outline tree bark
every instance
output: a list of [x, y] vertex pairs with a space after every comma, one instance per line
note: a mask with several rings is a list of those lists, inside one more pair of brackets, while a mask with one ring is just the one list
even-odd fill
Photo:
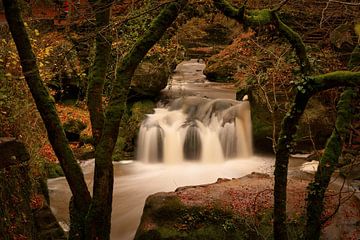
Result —
[[275, 168], [274, 205], [274, 238], [280, 240], [288, 240], [286, 222], [286, 196], [287, 178], [289, 155], [292, 149], [292, 143], [297, 130], [297, 126], [302, 115], [311, 96], [320, 91], [326, 90], [331, 88], [343, 86], [360, 86], [360, 72], [339, 71], [335, 72], [311, 77], [306, 77], [296, 86], [297, 90], [296, 96], [290, 110], [288, 112], [284, 118], [282, 123], [277, 145]]
[[152, 46], [158, 42], [165, 32], [167, 28], [171, 25], [187, 2], [187, 0], [180, 0], [167, 5], [153, 21], [148, 30], [144, 33], [143, 37], [138, 40], [128, 54], [122, 60], [117, 71], [117, 79], [115, 80], [110, 100], [106, 110], [103, 131], [98, 145], [96, 149], [95, 158], [95, 169], [94, 180], [93, 199], [87, 219], [88, 226], [88, 231], [91, 235], [88, 239], [110, 239], [111, 213], [113, 182], [113, 174], [112, 155], [119, 131], [119, 125], [126, 107], [126, 102], [131, 80], [135, 70]]
[[47, 130], [49, 140], [60, 163], [74, 198], [74, 203], [77, 210], [81, 212], [84, 217], [90, 205], [91, 197], [85, 182], [82, 171], [75, 159], [72, 151], [69, 146], [61, 123], [56, 110], [54, 102], [48, 91], [42, 81], [37, 67], [36, 58], [33, 52], [21, 15], [17, 0], [3, 0], [6, 18], [20, 58], [23, 73], [28, 86], [35, 101], [38, 110], [42, 118]]
[[96, 48], [95, 59], [90, 72], [88, 89], [87, 104], [90, 116], [93, 137], [95, 146], [99, 143], [104, 123], [104, 115], [102, 97], [106, 74], [110, 60], [112, 41], [110, 34], [109, 24], [110, 22], [112, 0], [106, 0], [98, 1], [92, 0], [91, 2], [93, 10], [95, 11], [96, 21], [96, 29], [97, 33], [96, 38]]
[[306, 107], [307, 103], [311, 96], [309, 92], [302, 93], [299, 90], [292, 105], [291, 110], [287, 113], [282, 122], [280, 134], [278, 139], [276, 155], [275, 169], [274, 173], [275, 177], [274, 196], [274, 218], [273, 227], [274, 239], [279, 240], [288, 240], [286, 218], [286, 204], [287, 194], [286, 190], [287, 186], [287, 179], [289, 156], [292, 147], [291, 145], [297, 130], [298, 123]]
[[353, 89], [347, 89], [342, 94], [337, 106], [337, 116], [335, 128], [327, 142], [324, 153], [320, 160], [318, 168], [316, 172], [314, 181], [309, 184], [308, 190], [309, 190], [307, 198], [307, 219], [305, 233], [305, 239], [310, 240], [319, 239], [320, 235], [322, 222], [321, 217], [324, 207], [324, 199], [325, 193], [331, 179], [331, 177], [338, 164], [338, 160], [341, 154], [345, 136], [348, 132], [348, 128], [351, 121], [351, 100], [355, 98]]
[[304, 75], [308, 75], [311, 71], [311, 66], [307, 56], [306, 49], [304, 44], [299, 34], [292, 29], [288, 26], [281, 20], [277, 14], [278, 8], [274, 10], [269, 9], [251, 10], [247, 10], [245, 7], [245, 3], [238, 9], [232, 6], [228, 1], [224, 0], [213, 0], [215, 6], [227, 16], [233, 19], [246, 26], [259, 26], [264, 25], [273, 24], [277, 27], [279, 31], [289, 42], [292, 45], [296, 52], [301, 70]]
[[299, 64], [301, 69], [301, 71], [304, 75], [308, 75], [310, 74], [312, 69], [307, 54], [304, 42], [303, 43], [302, 39], [299, 34], [292, 29], [283, 22], [279, 17], [277, 13], [273, 13], [275, 14], [274, 16], [277, 21], [277, 26], [279, 30], [286, 38], [294, 48], [298, 57]]
[[356, 46], [351, 54], [348, 64], [349, 69], [356, 68], [360, 68], [360, 43], [358, 43], [357, 46]]

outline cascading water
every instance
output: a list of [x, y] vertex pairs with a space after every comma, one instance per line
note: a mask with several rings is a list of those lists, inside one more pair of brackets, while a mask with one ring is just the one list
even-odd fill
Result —
[[[118, 163], [114, 163], [114, 193], [113, 197], [111, 239], [118, 240], [129, 240], [133, 238], [140, 219], [146, 197], [156, 192], [163, 191], [172, 191], [181, 186], [210, 183], [216, 181], [217, 178], [238, 178], [254, 171], [269, 172], [268, 168], [273, 164], [273, 160], [257, 156], [246, 157], [252, 155], [250, 111], [249, 103], [245, 101], [226, 100], [218, 98], [235, 98], [234, 88], [228, 88], [222, 84], [208, 83], [202, 73], [205, 64], [193, 59], [179, 64], [173, 77], [171, 88], [167, 86], [167, 94], [173, 96], [183, 96], [183, 94], [195, 94], [204, 97], [181, 97], [174, 101], [166, 108], [155, 109], [155, 113], [148, 115], [147, 119], [143, 122], [139, 133], [137, 158], [143, 161], [134, 161]], [[68, 207], [71, 194], [65, 178], [58, 178], [48, 181], [52, 209], [61, 223], [69, 225]], [[94, 161], [88, 161], [83, 167], [85, 178], [90, 190], [92, 188], [93, 178]], [[212, 100], [203, 96], [216, 98], [218, 100]], [[183, 163], [181, 164], [161, 164], [166, 163]], [[239, 161], [235, 158], [244, 158]], [[149, 162], [158, 164], [146, 164]]]
[[250, 104], [246, 101], [238, 101], [226, 99], [210, 99], [198, 97], [183, 97], [176, 100], [166, 108], [156, 108], [154, 114], [149, 114], [142, 124], [139, 133], [137, 158], [144, 162], [180, 163], [189, 160], [198, 160], [205, 163], [211, 163], [222, 162], [227, 159], [242, 158], [248, 157], [252, 155], [251, 121], [250, 112]]

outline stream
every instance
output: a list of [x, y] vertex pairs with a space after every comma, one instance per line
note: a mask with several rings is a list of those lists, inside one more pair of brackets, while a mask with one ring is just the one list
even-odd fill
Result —
[[[120, 240], [128, 240], [133, 238], [140, 220], [146, 197], [153, 193], [165, 191], [173, 191], [177, 188], [183, 186], [203, 184], [214, 182], [219, 178], [238, 178], [255, 171], [272, 174], [273, 170], [274, 158], [270, 156], [252, 156], [252, 149], [250, 111], [248, 102], [235, 102], [235, 89], [233, 85], [208, 82], [202, 72], [206, 65], [200, 60], [190, 60], [179, 64], [168, 86], [162, 93], [166, 98], [181, 98], [168, 108], [159, 108], [144, 121], [139, 134], [138, 153], [138, 161], [127, 161], [114, 163], [114, 187], [112, 221], [111, 239]], [[65, 228], [69, 223], [68, 204], [71, 194], [65, 178], [49, 179], [48, 181], [52, 211]], [[88, 186], [92, 187], [94, 159], [81, 163]], [[298, 160], [291, 163], [290, 168], [298, 169], [304, 161]]]

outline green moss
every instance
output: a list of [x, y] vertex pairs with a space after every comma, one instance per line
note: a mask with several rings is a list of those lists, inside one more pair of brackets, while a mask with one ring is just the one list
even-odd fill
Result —
[[355, 68], [359, 68], [360, 64], [360, 45], [358, 44], [354, 49], [350, 57], [348, 65], [350, 69]]
[[150, 100], [139, 101], [134, 103], [133, 105], [128, 107], [121, 122], [120, 129], [116, 144], [114, 151], [113, 158], [114, 161], [118, 161], [123, 160], [127, 158], [133, 158], [136, 144], [137, 136], [141, 123], [145, 118], [147, 114], [153, 113], [153, 109], [155, 108], [155, 103]]
[[248, 12], [247, 13], [245, 17], [246, 17], [246, 24], [252, 26], [258, 26], [263, 25], [270, 24], [272, 20], [272, 11], [269, 9], [263, 9], [259, 10], [252, 10]]
[[55, 163], [47, 162], [46, 162], [44, 166], [44, 168], [47, 178], [55, 178], [64, 176], [64, 173], [60, 165]]
[[[186, 206], [175, 196], [158, 196], [154, 195], [148, 199], [144, 209], [142, 221], [145, 222], [151, 221], [158, 227], [151, 227], [151, 229], [145, 230], [141, 226], [136, 235], [135, 239], [184, 239], [189, 240], [196, 239], [200, 240], [205, 239], [215, 240], [220, 239], [262, 239], [261, 234], [255, 230], [254, 219], [246, 217], [239, 216], [228, 210], [223, 208], [220, 204], [206, 207], [200, 206]], [[271, 211], [264, 216], [259, 215], [259, 222], [267, 226], [261, 227], [268, 235], [268, 231], [272, 229], [271, 215]]]
[[81, 121], [77, 119], [70, 119], [64, 123], [63, 126], [65, 132], [69, 132], [78, 134], [85, 129], [87, 125], [85, 124]]

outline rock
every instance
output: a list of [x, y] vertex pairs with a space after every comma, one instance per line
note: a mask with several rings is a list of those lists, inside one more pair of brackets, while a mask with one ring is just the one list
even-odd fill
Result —
[[36, 208], [33, 210], [33, 214], [35, 219], [35, 224], [37, 235], [37, 239], [40, 240], [63, 240], [67, 239], [64, 232], [62, 228], [53, 214], [50, 208], [44, 200], [43, 203], [40, 207]]
[[28, 172], [28, 162], [30, 158], [24, 144], [21, 143], [12, 138], [1, 138], [0, 141], [0, 204], [0, 236], [4, 239], [18, 239], [19, 235], [27, 239], [36, 239], [34, 221], [30, 206], [30, 201], [31, 181]]
[[[273, 177], [266, 174], [254, 173], [241, 178], [229, 180], [220, 179], [215, 183], [203, 185], [178, 188], [175, 192], [163, 193], [157, 193], [148, 197], [145, 204], [141, 222], [134, 238], [138, 240], [144, 239], [149, 240], [154, 239], [158, 240], [167, 239], [245, 239], [263, 239], [263, 236], [271, 236], [272, 232]], [[357, 240], [360, 236], [357, 224], [360, 218], [357, 199], [349, 193], [343, 193], [350, 197], [349, 201], [342, 204], [337, 214], [324, 227], [323, 235], [327, 237], [333, 233], [332, 239], [348, 239], [344, 237], [354, 236]], [[287, 201], [288, 211], [288, 216], [291, 222], [288, 226], [291, 239], [301, 239], [304, 221], [302, 220], [305, 206], [306, 189], [309, 181], [304, 179], [288, 178], [288, 197]], [[332, 212], [338, 202], [338, 197], [335, 193], [327, 198], [326, 211]], [[338, 191], [341, 187], [334, 184], [330, 187], [329, 194]], [[350, 218], [350, 223], [345, 219]], [[332, 230], [336, 228], [336, 233]]]
[[6, 168], [14, 165], [18, 165], [24, 163], [26, 163], [30, 158], [30, 156], [24, 144], [18, 141], [14, 138], [0, 138], [0, 159], [1, 157], [0, 165], [0, 169]]
[[219, 23], [213, 23], [208, 25], [206, 25], [204, 30], [206, 34], [202, 39], [204, 42], [209, 43], [215, 45], [227, 45], [231, 43], [233, 39], [232, 38], [232, 31], [230, 28]]
[[204, 74], [207, 78], [209, 81], [220, 82], [231, 82], [234, 80], [233, 75], [236, 73], [237, 69], [237, 63], [231, 60], [220, 60], [220, 58], [217, 58], [213, 56], [214, 57], [210, 58], [205, 69], [204, 70]]
[[68, 119], [63, 125], [63, 126], [66, 136], [69, 141], [79, 141], [80, 139], [80, 133], [88, 126], [81, 121], [77, 119]]
[[336, 28], [330, 33], [330, 39], [331, 43], [335, 48], [337, 50], [343, 52], [352, 52], [353, 49], [355, 45], [354, 46], [353, 35], [353, 27], [349, 24], [344, 24], [340, 25]]
[[61, 167], [58, 163], [48, 162], [47, 162], [43, 164], [45, 164], [45, 169], [44, 169], [46, 173], [46, 177], [49, 178], [55, 178], [64, 176], [64, 173]]
[[170, 75], [170, 71], [166, 65], [160, 63], [146, 62], [142, 62], [136, 70], [132, 79], [129, 100], [134, 101], [141, 99], [147, 98], [154, 99], [158, 97], [161, 90], [165, 88], [167, 84]]
[[120, 126], [120, 130], [114, 151], [113, 158], [114, 161], [118, 161], [126, 159], [134, 159], [134, 155], [137, 137], [141, 123], [145, 118], [147, 114], [153, 113], [155, 107], [155, 103], [150, 100], [139, 101], [134, 103], [130, 108], [128, 113], [123, 118]]
[[[284, 99], [280, 90], [277, 93], [277, 103], [279, 107], [275, 108], [274, 115], [270, 113], [267, 102], [266, 102], [261, 89], [257, 86], [243, 88], [238, 91], [238, 98], [248, 93], [251, 106], [251, 111], [253, 134], [254, 147], [257, 152], [273, 152], [273, 142], [272, 142], [274, 131], [273, 132], [274, 125], [276, 130], [275, 133], [277, 138], [281, 127], [281, 123], [286, 113], [278, 109], [288, 109], [288, 102]], [[333, 125], [335, 121], [335, 112], [329, 110], [317, 97], [311, 98], [303, 115], [300, 121], [298, 130], [295, 139], [296, 144], [293, 147], [293, 152], [310, 152], [314, 150], [314, 145], [316, 149], [320, 149], [324, 148], [327, 139], [331, 134], [333, 129]]]
[[43, 195], [32, 192], [32, 185], [33, 181], [29, 176], [29, 164], [30, 156], [26, 149], [24, 144], [13, 138], [0, 138], [0, 228], [0, 233], [1, 239], [5, 239], [54, 240], [66, 239], [65, 235], [51, 211]]

